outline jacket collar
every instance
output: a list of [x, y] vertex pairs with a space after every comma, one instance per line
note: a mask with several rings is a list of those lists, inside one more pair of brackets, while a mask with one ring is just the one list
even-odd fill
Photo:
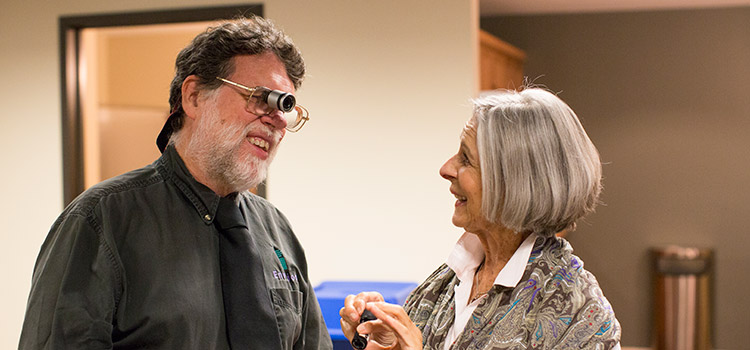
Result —
[[216, 193], [206, 186], [195, 179], [189, 171], [183, 160], [172, 143], [166, 147], [166, 148], [157, 162], [157, 166], [164, 176], [175, 184], [176, 186], [193, 206], [197, 213], [206, 224], [212, 224], [218, 205], [220, 197]]

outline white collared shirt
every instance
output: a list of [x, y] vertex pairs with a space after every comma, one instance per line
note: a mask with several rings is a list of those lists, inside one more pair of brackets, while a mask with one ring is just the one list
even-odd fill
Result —
[[[447, 259], [446, 263], [455, 273], [460, 282], [455, 288], [455, 321], [447, 333], [444, 345], [445, 350], [449, 349], [450, 345], [456, 340], [465, 327], [479, 303], [487, 294], [469, 303], [470, 294], [473, 286], [474, 276], [479, 265], [484, 259], [484, 250], [480, 241], [476, 235], [467, 232], [463, 234]], [[494, 284], [514, 288], [522, 278], [538, 234], [532, 233], [521, 244], [510, 259], [496, 277]]]

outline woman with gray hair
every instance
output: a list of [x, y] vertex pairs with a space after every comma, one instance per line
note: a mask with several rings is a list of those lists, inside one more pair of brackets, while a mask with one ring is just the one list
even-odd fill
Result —
[[[527, 88], [520, 91], [503, 91], [474, 100], [474, 113], [463, 129], [459, 151], [440, 168], [440, 175], [451, 183], [450, 190], [456, 199], [452, 223], [465, 230], [446, 262], [411, 293], [403, 307], [385, 303], [380, 293], [368, 292], [348, 296], [340, 312], [343, 331], [350, 340], [356, 333], [369, 337], [367, 349], [594, 349], [619, 348], [620, 326], [609, 303], [603, 294], [594, 276], [583, 268], [583, 262], [573, 254], [570, 244], [556, 233], [576, 228], [575, 222], [594, 210], [601, 190], [601, 165], [598, 153], [573, 111], [554, 94], [539, 88]], [[360, 324], [360, 315], [367, 309], [378, 319]]]

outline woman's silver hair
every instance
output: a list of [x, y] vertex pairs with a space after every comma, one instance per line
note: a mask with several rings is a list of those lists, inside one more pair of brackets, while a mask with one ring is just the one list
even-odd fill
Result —
[[500, 91], [474, 100], [474, 117], [477, 127], [477, 141], [482, 181], [482, 210], [485, 217], [492, 222], [498, 223], [517, 232], [534, 232], [544, 235], [550, 235], [566, 229], [574, 229], [576, 221], [594, 210], [601, 190], [601, 165], [598, 152], [583, 128], [577, 116], [568, 105], [552, 93], [539, 88], [527, 88], [520, 91]]

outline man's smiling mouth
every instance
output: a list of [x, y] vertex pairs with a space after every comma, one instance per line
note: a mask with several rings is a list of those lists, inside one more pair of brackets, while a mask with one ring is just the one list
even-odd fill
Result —
[[250, 143], [266, 151], [270, 150], [269, 149], [269, 143], [266, 141], [260, 138], [256, 137], [252, 137], [248, 139]]

